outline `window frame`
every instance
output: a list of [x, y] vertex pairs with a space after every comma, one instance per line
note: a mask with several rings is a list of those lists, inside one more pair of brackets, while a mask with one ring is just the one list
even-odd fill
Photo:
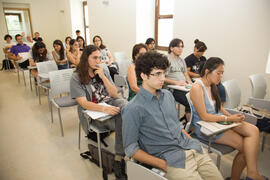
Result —
[[160, 19], [173, 19], [173, 14], [160, 15], [160, 0], [155, 0], [155, 34], [156, 48], [158, 50], [168, 51], [168, 46], [159, 46], [158, 41], [158, 24]]
[[[87, 6], [87, 1], [83, 1], [83, 14], [84, 28], [84, 33], [85, 31], [84, 36], [85, 42], [87, 45], [87, 38], [86, 31], [87, 33], [86, 29], [88, 28], [89, 30], [89, 26], [86, 25], [85, 10], [85, 6]], [[90, 38], [89, 40], [90, 43]], [[90, 35], [88, 36], [90, 37]]]

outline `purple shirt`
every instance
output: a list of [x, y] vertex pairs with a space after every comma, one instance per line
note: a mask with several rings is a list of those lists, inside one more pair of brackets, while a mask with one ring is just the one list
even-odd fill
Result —
[[24, 44], [22, 45], [19, 44], [12, 46], [10, 50], [11, 53], [16, 55], [17, 57], [18, 53], [29, 52], [30, 51], [30, 47], [28, 45]]

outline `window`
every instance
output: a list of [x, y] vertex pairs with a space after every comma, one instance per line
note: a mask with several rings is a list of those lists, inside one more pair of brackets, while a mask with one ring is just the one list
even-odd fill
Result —
[[168, 50], [168, 46], [173, 37], [173, 20], [174, 4], [174, 0], [155, 0], [155, 35], [156, 45], [156, 49], [161, 50]]
[[9, 34], [14, 37], [16, 34], [20, 34], [23, 32], [27, 35], [32, 35], [32, 29], [30, 16], [29, 9], [27, 8], [4, 8], [4, 11], [5, 19], [8, 31]]
[[89, 27], [88, 14], [88, 10], [87, 1], [84, 1], [83, 4], [83, 10], [84, 24], [85, 40], [85, 41], [87, 45], [90, 44], [90, 32]]

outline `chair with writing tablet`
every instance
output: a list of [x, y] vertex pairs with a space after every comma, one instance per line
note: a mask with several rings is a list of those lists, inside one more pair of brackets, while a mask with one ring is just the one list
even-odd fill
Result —
[[[211, 139], [216, 135], [216, 133], [214, 134], [204, 127], [200, 127], [202, 128], [200, 129], [202, 133], [203, 134], [210, 137], [210, 141], [205, 141], [197, 138], [202, 144], [205, 148], [207, 148], [209, 153], [212, 152], [216, 153], [217, 155], [217, 160], [216, 164], [219, 169], [220, 169], [221, 156], [224, 155], [228, 154], [234, 151], [235, 150], [233, 147], [225, 145], [212, 142], [211, 143]], [[248, 123], [256, 124], [257, 120], [256, 117], [246, 113], [244, 113], [245, 115], [245, 121], [250, 122]], [[226, 109], [228, 112], [232, 114], [239, 113], [239, 111], [231, 109]], [[191, 108], [192, 103], [190, 98], [190, 94], [188, 93], [187, 92], [186, 96], [190, 106]], [[191, 122], [192, 121], [189, 121], [187, 126], [186, 127], [186, 131], [189, 132], [191, 128]], [[196, 138], [196, 134], [192, 134], [190, 135], [194, 138]], [[192, 108], [191, 109], [191, 120], [193, 115]], [[231, 127], [228, 126], [228, 128], [221, 131], [220, 132], [224, 131]]]
[[[215, 134], [209, 135], [210, 134], [208, 130], [202, 127], [201, 130], [202, 134], [207, 134], [210, 138], [209, 142], [207, 141], [202, 140], [196, 137], [196, 136], [193, 132], [191, 135], [192, 137], [197, 139], [202, 143], [203, 147], [207, 148], [209, 153], [213, 152], [217, 154], [217, 160], [216, 164], [219, 170], [220, 168], [221, 156], [227, 154], [228, 154], [234, 151], [235, 149], [230, 146], [219, 144], [212, 142], [211, 139], [214, 138]], [[191, 107], [192, 103], [190, 99], [190, 94], [188, 93], [187, 92], [186, 96], [190, 106], [191, 110], [191, 119], [186, 126], [185, 130], [188, 132], [191, 130], [191, 122], [193, 114], [192, 109]]]
[[[99, 163], [100, 168], [102, 168], [102, 164], [101, 144], [100, 135], [101, 133], [110, 132], [110, 130], [104, 127], [98, 127], [91, 123], [93, 121], [104, 121], [112, 117], [111, 115], [103, 113], [103, 112], [92, 111], [86, 110], [82, 110], [83, 114], [87, 120], [88, 125], [88, 129], [89, 131], [93, 131], [97, 133], [97, 145], [98, 149]], [[81, 123], [79, 119], [79, 127], [78, 144], [78, 148], [80, 149], [81, 131]], [[104, 105], [103, 103], [102, 105]]]

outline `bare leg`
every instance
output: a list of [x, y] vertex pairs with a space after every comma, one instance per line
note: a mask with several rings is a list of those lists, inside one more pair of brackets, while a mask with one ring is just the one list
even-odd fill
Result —
[[[241, 173], [245, 166], [246, 163], [247, 167], [247, 176], [251, 178], [257, 179], [259, 180], [264, 179], [261, 175], [260, 177], [257, 167], [257, 159], [259, 140], [259, 132], [256, 126], [253, 125], [245, 122], [243, 122], [241, 126], [236, 127], [231, 130], [226, 131], [222, 137], [216, 141], [216, 143], [225, 144], [233, 147], [240, 151], [244, 155], [237, 155], [234, 160], [233, 165], [232, 173], [231, 177], [237, 179], [239, 179], [241, 174], [240, 171], [241, 169]], [[245, 160], [245, 161], [241, 160], [244, 156]], [[239, 170], [236, 169], [239, 168]]]

